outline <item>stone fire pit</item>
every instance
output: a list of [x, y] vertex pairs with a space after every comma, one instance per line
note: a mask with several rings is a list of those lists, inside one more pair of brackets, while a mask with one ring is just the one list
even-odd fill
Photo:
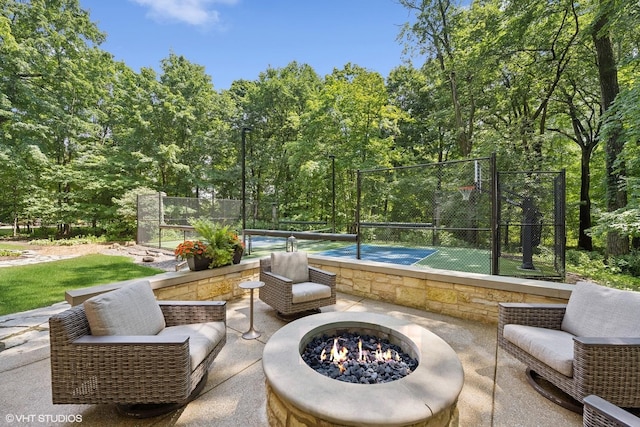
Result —
[[[263, 355], [263, 367], [266, 378], [267, 400], [267, 412], [270, 426], [304, 425], [371, 426], [458, 426], [457, 400], [464, 381], [463, 369], [457, 355], [447, 343], [431, 332], [413, 323], [384, 315], [368, 313], [332, 312], [309, 316], [290, 323], [279, 330], [271, 337], [265, 347]], [[329, 378], [315, 371], [304, 362], [300, 355], [306, 345], [313, 337], [324, 334], [331, 335], [345, 331], [361, 330], [390, 340], [418, 360], [419, 364], [415, 371], [401, 379], [381, 384], [356, 384], [343, 382]]]

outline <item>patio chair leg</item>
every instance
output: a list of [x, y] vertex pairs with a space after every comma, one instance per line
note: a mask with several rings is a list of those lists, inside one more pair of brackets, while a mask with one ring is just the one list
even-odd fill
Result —
[[554, 403], [564, 408], [581, 415], [583, 414], [583, 405], [572, 397], [543, 378], [530, 368], [526, 368], [526, 375], [528, 383], [541, 395]]
[[310, 309], [305, 311], [289, 314], [285, 314], [278, 311], [276, 313], [276, 317], [282, 321], [289, 322], [304, 317], [311, 315], [320, 313], [322, 312], [320, 308], [316, 308], [314, 309]]
[[117, 404], [116, 406], [119, 413], [123, 415], [139, 419], [156, 417], [164, 415], [180, 409], [196, 398], [201, 392], [203, 390], [208, 378], [208, 372], [206, 372], [203, 377], [187, 399], [183, 402], [160, 404]]

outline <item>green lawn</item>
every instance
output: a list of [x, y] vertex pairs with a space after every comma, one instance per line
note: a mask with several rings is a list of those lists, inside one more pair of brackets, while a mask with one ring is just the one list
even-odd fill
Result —
[[137, 265], [130, 257], [93, 254], [64, 260], [30, 265], [0, 268], [0, 315], [14, 313], [47, 306], [64, 300], [65, 290], [81, 288], [154, 275], [163, 272], [163, 270]]
[[25, 250], [29, 249], [29, 245], [25, 243], [11, 242], [4, 242], [0, 241], [0, 250], [7, 250], [16, 251]]

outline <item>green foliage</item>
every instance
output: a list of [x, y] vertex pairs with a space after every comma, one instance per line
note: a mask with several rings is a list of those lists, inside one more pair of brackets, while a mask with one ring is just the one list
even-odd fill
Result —
[[[241, 128], [252, 127], [246, 141], [246, 183], [249, 224], [271, 226], [274, 203], [280, 218], [329, 221], [334, 179], [338, 231], [352, 231], [356, 205], [355, 170], [486, 156], [497, 151], [500, 170], [567, 170], [569, 240], [576, 242], [591, 225], [595, 246], [605, 244], [607, 231], [621, 231], [625, 237], [637, 235], [640, 183], [638, 50], [640, 17], [631, 2], [609, 1], [601, 2], [475, 1], [464, 8], [449, 0], [401, 0], [398, 6], [408, 9], [408, 21], [400, 35], [408, 56], [419, 54], [415, 67], [408, 61], [385, 76], [352, 63], [337, 64], [332, 73], [321, 78], [310, 65], [293, 62], [281, 68], [268, 67], [255, 81], [237, 80], [228, 91], [216, 91], [204, 68], [171, 51], [155, 72], [153, 63], [136, 72], [99, 47], [106, 37], [75, 0], [60, 2], [5, 0], [0, 15], [0, 188], [0, 222], [22, 226], [43, 223], [55, 229], [34, 229], [30, 237], [75, 236], [74, 228], [90, 223], [94, 235], [105, 229], [109, 239], [131, 239], [135, 234], [135, 193], [164, 191], [168, 196], [241, 198]], [[603, 119], [602, 97], [592, 35], [596, 16], [609, 18], [601, 33], [611, 38], [617, 59], [620, 93]], [[622, 179], [614, 184], [626, 193], [628, 204], [615, 212], [599, 215], [607, 206], [607, 155], [601, 143], [617, 132], [624, 145], [614, 165]], [[421, 191], [417, 183], [394, 189], [389, 198], [419, 203]]]
[[99, 237], [88, 235], [90, 236], [75, 236], [70, 238], [62, 239], [33, 239], [29, 241], [29, 245], [42, 246], [72, 246], [86, 244], [107, 243], [107, 239], [104, 235]]
[[617, 231], [622, 235], [633, 237], [640, 237], [640, 207], [635, 208], [627, 208], [618, 210], [614, 212], [599, 212], [599, 220], [597, 225], [588, 230], [591, 235], [602, 238], [606, 237], [607, 233], [613, 230]]
[[191, 220], [190, 222], [198, 236], [202, 239], [207, 246], [207, 254], [212, 260], [210, 268], [218, 267], [231, 264], [235, 248], [234, 242], [231, 238], [232, 232], [228, 226], [224, 226], [218, 225], [211, 221], [204, 219]]
[[566, 268], [568, 272], [576, 273], [586, 278], [608, 286], [623, 289], [640, 290], [640, 252], [636, 251], [624, 256], [610, 257], [607, 259], [600, 253], [595, 251], [591, 252], [572, 250], [568, 250], [566, 254]]
[[608, 265], [612, 272], [617, 273], [633, 276], [640, 279], [640, 251], [636, 250], [632, 250], [629, 254], [620, 255], [608, 258]]
[[115, 206], [115, 214], [112, 220], [105, 224], [106, 235], [109, 240], [128, 240], [135, 239], [136, 236], [138, 208], [138, 195], [153, 194], [157, 192], [147, 187], [139, 187], [125, 192], [121, 197], [112, 199]]
[[0, 257], [16, 257], [21, 255], [21, 251], [14, 250], [10, 249], [6, 249], [0, 248]]

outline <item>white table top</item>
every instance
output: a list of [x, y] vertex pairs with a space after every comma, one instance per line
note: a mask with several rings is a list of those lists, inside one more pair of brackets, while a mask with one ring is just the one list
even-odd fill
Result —
[[247, 281], [239, 284], [239, 287], [245, 289], [254, 289], [259, 288], [264, 286], [266, 284], [262, 281]]

